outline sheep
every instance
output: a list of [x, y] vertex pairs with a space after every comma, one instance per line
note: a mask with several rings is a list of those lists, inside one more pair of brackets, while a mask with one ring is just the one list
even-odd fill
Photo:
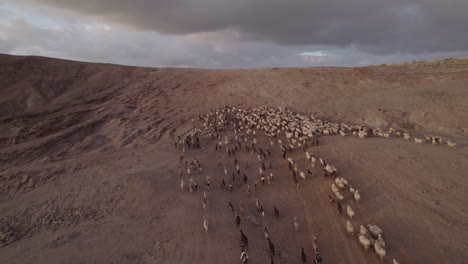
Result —
[[332, 183], [331, 188], [334, 193], [335, 193], [339, 191], [339, 190], [334, 183], [333, 185]]
[[447, 145], [451, 148], [455, 148], [457, 144], [454, 142], [448, 140], [447, 143]]
[[381, 234], [379, 234], [377, 238], [377, 241], [381, 246], [385, 248], [386, 244], [384, 240], [383, 239]]
[[363, 133], [365, 132], [361, 133], [361, 130], [358, 134], [358, 137], [361, 139], [365, 139], [367, 135], [368, 134]]
[[347, 212], [348, 216], [352, 219], [355, 214], [354, 210], [348, 205], [347, 206]]
[[298, 217], [294, 217], [293, 219], [294, 223], [293, 223], [295, 231], [299, 231], [299, 224], [297, 218]]
[[377, 225], [373, 224], [368, 224], [368, 227], [370, 232], [374, 238], [377, 238], [379, 234], [382, 234], [382, 231]]
[[350, 193], [354, 195], [354, 194], [356, 190], [350, 185], [349, 188]]
[[392, 264], [399, 264], [399, 262], [394, 259], [392, 260]]
[[241, 262], [244, 264], [248, 263], [248, 256], [243, 247], [242, 246], [242, 250], [240, 258]]
[[301, 171], [300, 173], [300, 177], [304, 180], [306, 180], [306, 178], [305, 173]]
[[337, 191], [334, 193], [335, 195], [338, 199], [338, 200], [342, 201], [344, 198], [344, 196], [339, 192]]
[[368, 230], [362, 225], [360, 225], [360, 234], [366, 236], [370, 235], [369, 234]]
[[342, 189], [343, 188], [345, 187], [342, 178], [337, 177], [335, 180], [335, 182], [338, 186], [338, 187]]
[[184, 189], [185, 185], [184, 180], [181, 180], [180, 184], [181, 192], [184, 192]]
[[381, 262], [383, 262], [383, 260], [386, 254], [386, 251], [379, 242], [376, 242], [374, 245], [374, 249], [377, 254], [379, 257]]
[[409, 133], [403, 133], [404, 139], [408, 141], [409, 141], [410, 137], [411, 138]]
[[274, 207], [274, 216], [277, 220], [279, 217], [279, 211], [275, 205]]
[[206, 233], [207, 231], [208, 233], [208, 221], [206, 216], [204, 216], [203, 227]]
[[415, 143], [418, 144], [422, 144], [423, 142], [423, 140], [422, 139], [414, 138]]
[[358, 234], [359, 243], [364, 247], [367, 252], [370, 247], [370, 242], [367, 237], [361, 234]]
[[356, 202], [359, 202], [361, 198], [360, 194], [358, 190], [357, 189], [354, 193], [354, 198]]
[[354, 235], [354, 228], [350, 221], [348, 220], [347, 219], [346, 226], [347, 231], [351, 236]]

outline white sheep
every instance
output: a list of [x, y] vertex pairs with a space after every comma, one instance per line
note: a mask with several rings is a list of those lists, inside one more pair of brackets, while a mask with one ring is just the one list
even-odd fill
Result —
[[203, 227], [206, 233], [207, 231], [208, 233], [208, 221], [206, 216], [204, 216]]
[[386, 244], [384, 240], [383, 239], [381, 234], [379, 234], [377, 240], [377, 241], [381, 246], [385, 248]]
[[306, 180], [306, 178], [305, 173], [301, 171], [300, 173], [300, 177], [304, 180]]
[[403, 133], [404, 139], [408, 141], [409, 141], [411, 137], [409, 133]]
[[340, 192], [337, 191], [334, 193], [337, 198], [341, 201], [345, 198], [344, 197]]
[[354, 235], [354, 228], [350, 221], [348, 220], [347, 219], [346, 226], [347, 231], [350, 235]]
[[359, 243], [364, 247], [366, 251], [370, 248], [370, 242], [367, 238], [367, 237], [361, 234], [358, 234]]
[[370, 232], [374, 237], [378, 237], [378, 235], [382, 234], [382, 229], [377, 226], [378, 225], [372, 224], [373, 225], [369, 224], [368, 224], [368, 229], [369, 227]]
[[451, 148], [455, 148], [457, 144], [454, 142], [448, 140], [447, 143], [447, 145]]
[[360, 225], [360, 233], [361, 235], [365, 235], [365, 236], [369, 235], [369, 233], [367, 229], [362, 225]]
[[414, 139], [415, 143], [418, 144], [422, 144], [423, 143], [423, 139], [415, 138]]
[[339, 190], [334, 183], [333, 185], [332, 183], [331, 188], [334, 194], [335, 193], [339, 191]]
[[381, 262], [383, 262], [383, 260], [386, 254], [386, 251], [379, 242], [376, 242], [374, 245], [375, 252], [376, 252], [379, 257]]
[[354, 198], [356, 202], [359, 202], [361, 198], [360, 194], [358, 190], [357, 189], [354, 193]]
[[335, 179], [335, 182], [340, 189], [341, 187], [341, 189], [345, 187], [345, 185], [342, 178], [338, 177]]
[[347, 206], [347, 212], [348, 216], [352, 219], [355, 214], [354, 210], [348, 205]]

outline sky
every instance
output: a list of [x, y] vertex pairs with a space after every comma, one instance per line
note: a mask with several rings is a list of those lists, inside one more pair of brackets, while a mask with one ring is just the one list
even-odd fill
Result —
[[16, 55], [34, 55], [84, 61], [155, 67], [226, 68], [330, 66], [356, 66], [468, 56], [468, 0], [256, 0], [30, 0], [0, 0], [0, 53]]

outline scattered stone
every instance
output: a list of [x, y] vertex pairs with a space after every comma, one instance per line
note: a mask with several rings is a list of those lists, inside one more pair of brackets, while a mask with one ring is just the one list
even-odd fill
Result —
[[22, 184], [26, 183], [29, 179], [29, 176], [25, 174], [25, 175], [22, 176], [20, 182]]

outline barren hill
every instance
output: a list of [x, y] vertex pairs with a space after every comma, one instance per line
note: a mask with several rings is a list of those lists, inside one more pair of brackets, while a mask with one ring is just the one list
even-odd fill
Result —
[[[310, 151], [337, 165], [341, 173], [361, 191], [364, 200], [356, 206], [360, 221], [375, 222], [384, 227], [388, 249], [386, 263], [395, 258], [402, 263], [467, 263], [468, 226], [468, 181], [465, 174], [468, 169], [468, 59], [459, 59], [353, 68], [322, 67], [312, 68], [266, 68], [221, 70], [166, 68], [143, 68], [69, 61], [47, 58], [0, 55], [0, 263], [239, 263], [238, 233], [234, 228], [234, 217], [227, 210], [227, 200], [245, 199], [237, 192], [231, 197], [219, 190], [219, 182], [213, 178], [214, 191], [209, 192], [212, 213], [210, 233], [204, 234], [202, 227], [201, 193], [179, 193], [179, 150], [172, 147], [173, 139], [189, 134], [198, 123], [198, 116], [228, 105], [249, 109], [262, 106], [271, 108], [284, 107], [300, 113], [335, 122], [385, 129], [401, 129], [421, 138], [430, 135], [457, 142], [456, 149], [428, 144], [420, 146], [400, 138], [360, 140], [351, 136], [331, 136], [321, 138], [321, 144]], [[329, 184], [321, 179], [313, 179], [298, 192], [295, 187], [283, 185], [261, 188], [257, 195], [270, 206], [277, 205], [281, 212], [280, 222], [267, 222], [283, 255], [276, 263], [298, 263], [301, 244], [311, 250], [310, 235], [316, 233], [325, 263], [379, 263], [378, 257], [362, 249], [355, 238], [348, 238], [342, 221], [329, 206], [327, 196]], [[251, 263], [268, 263], [268, 244], [255, 236], [262, 231], [261, 217], [252, 215], [248, 227], [253, 247], [249, 252]], [[198, 158], [204, 166], [203, 177], [223, 174], [216, 165], [220, 154], [212, 152], [214, 142], [204, 138], [207, 151], [186, 150], [185, 159]], [[291, 232], [293, 216], [298, 216], [308, 228], [295, 237]], [[282, 174], [280, 154], [273, 152], [276, 174]], [[253, 178], [255, 167], [247, 169]]]

